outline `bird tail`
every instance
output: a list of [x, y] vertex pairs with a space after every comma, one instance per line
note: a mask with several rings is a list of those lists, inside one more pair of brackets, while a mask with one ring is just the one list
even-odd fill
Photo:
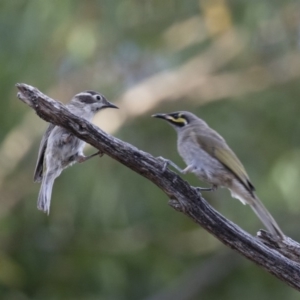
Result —
[[277, 236], [278, 237], [282, 240], [284, 239], [284, 235], [282, 231], [275, 220], [260, 200], [255, 194], [254, 196], [254, 200], [252, 197], [252, 201], [247, 201], [247, 202], [251, 207], [252, 209], [268, 230], [273, 236]]
[[38, 198], [37, 207], [40, 210], [48, 214], [49, 216], [51, 199], [52, 190], [55, 178], [54, 176], [45, 175], [43, 178], [39, 194]]

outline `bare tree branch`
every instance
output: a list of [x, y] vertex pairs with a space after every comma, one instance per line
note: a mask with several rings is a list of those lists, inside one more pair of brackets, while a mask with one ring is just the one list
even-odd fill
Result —
[[206, 230], [212, 234], [223, 243], [257, 264], [287, 284], [300, 291], [300, 266], [299, 261], [300, 245], [289, 238], [283, 242], [279, 243], [267, 234], [261, 231], [258, 238], [253, 237], [233, 223], [225, 218], [210, 206], [202, 196], [197, 193], [189, 184], [176, 174], [170, 170], [163, 171], [163, 165], [160, 160], [145, 152], [104, 132], [96, 126], [85, 120], [74, 115], [67, 110], [65, 106], [43, 94], [35, 88], [25, 84], [16, 84], [19, 91], [18, 95], [19, 99], [34, 109], [39, 116], [46, 121], [63, 127], [67, 129], [76, 136], [85, 141], [114, 159], [151, 181], [167, 194], [170, 199], [169, 204], [178, 211], [182, 212], [192, 219]]

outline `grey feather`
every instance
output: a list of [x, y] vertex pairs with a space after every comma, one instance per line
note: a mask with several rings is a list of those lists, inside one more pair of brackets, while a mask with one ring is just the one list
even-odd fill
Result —
[[[65, 129], [61, 127], [50, 124], [47, 129], [41, 141], [34, 175], [34, 182], [42, 182], [39, 194], [37, 208], [49, 214], [52, 190], [55, 179], [59, 176], [64, 169], [79, 161], [82, 161], [94, 156], [85, 157], [83, 153], [85, 142], [77, 138]], [[97, 111], [108, 107], [117, 108], [117, 107], [108, 101], [104, 96], [93, 91], [88, 91], [77, 94], [73, 97], [69, 104], [66, 105], [70, 112], [89, 121], [90, 121]]]
[[54, 128], [56, 126], [52, 124], [49, 124], [47, 129], [42, 138], [39, 149], [37, 161], [34, 173], [34, 182], [41, 182], [43, 177], [43, 173], [44, 157], [48, 141], [49, 136]]
[[270, 232], [276, 237], [283, 239], [284, 235], [277, 223], [261, 202], [254, 192], [254, 187], [251, 183], [248, 175], [242, 164], [223, 138], [218, 133], [208, 126], [206, 122], [189, 112], [183, 111], [167, 114], [156, 114], [154, 117], [162, 118], [169, 122], [176, 130], [178, 136], [177, 143], [178, 151], [181, 156], [187, 165], [185, 170], [193, 172], [199, 179], [215, 187], [224, 187], [230, 190], [232, 197], [236, 198], [244, 204], [249, 204], [258, 217]]

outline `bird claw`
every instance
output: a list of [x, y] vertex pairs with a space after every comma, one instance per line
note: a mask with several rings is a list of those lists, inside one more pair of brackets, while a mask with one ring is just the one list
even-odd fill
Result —
[[105, 153], [99, 150], [96, 154], [95, 152], [95, 156], [98, 155], [99, 155], [100, 158], [103, 157]]
[[164, 173], [165, 172], [167, 168], [170, 163], [170, 161], [169, 160], [164, 158], [160, 156], [156, 158], [160, 160], [163, 162], [162, 172]]

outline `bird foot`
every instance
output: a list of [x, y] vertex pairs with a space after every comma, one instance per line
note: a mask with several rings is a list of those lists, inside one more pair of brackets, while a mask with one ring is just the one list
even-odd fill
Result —
[[160, 160], [163, 162], [162, 172], [164, 173], [169, 165], [173, 167], [175, 169], [180, 172], [184, 171], [183, 170], [175, 164], [175, 163], [168, 159], [166, 159], [163, 157], [160, 156], [156, 158]]
[[164, 173], [166, 170], [169, 164], [169, 160], [166, 159], [160, 156], [156, 158], [160, 160], [163, 162], [162, 172]]

